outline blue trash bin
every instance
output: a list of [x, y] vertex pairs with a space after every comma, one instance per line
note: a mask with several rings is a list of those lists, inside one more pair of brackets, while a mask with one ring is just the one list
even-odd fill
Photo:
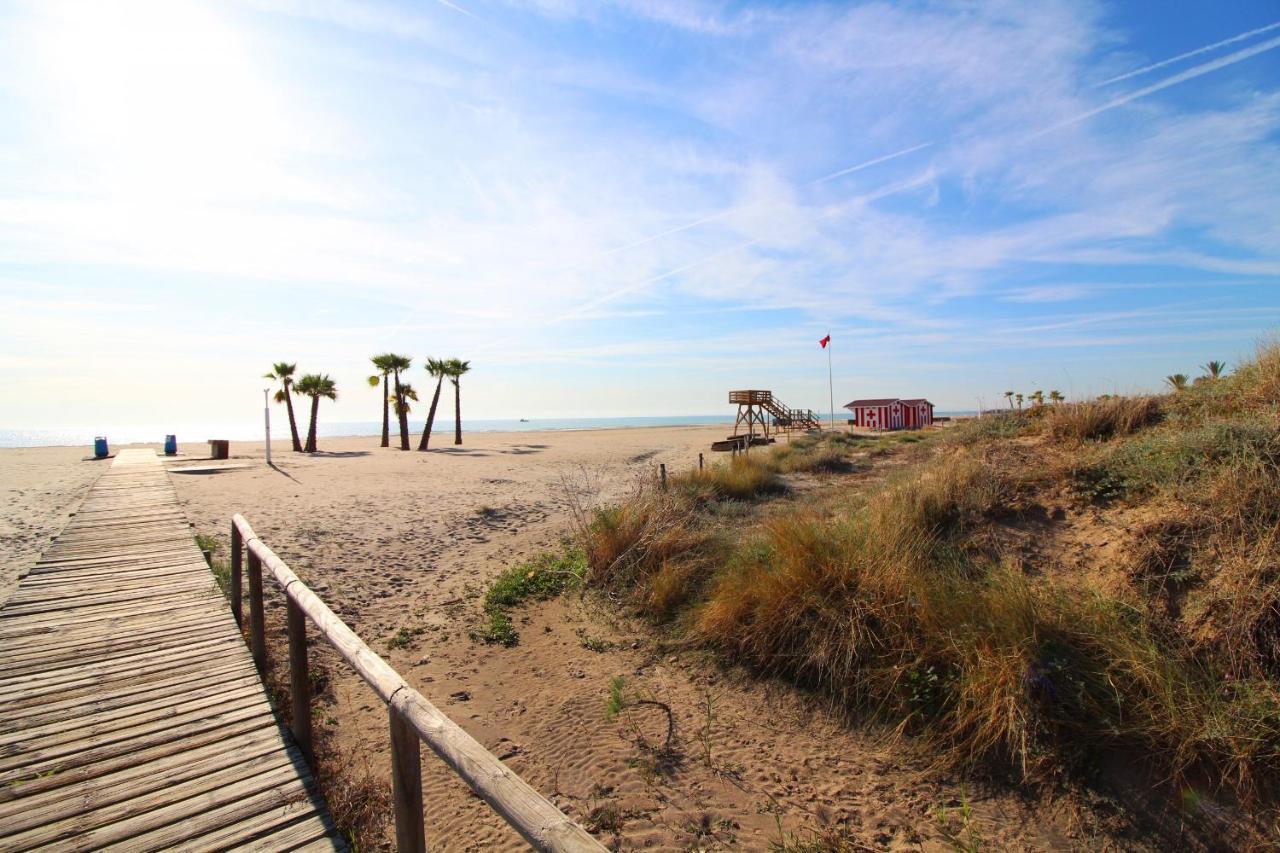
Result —
[[104, 458], [109, 455], [108, 442], [106, 437], [96, 437], [94, 446], [96, 458]]
[[176, 455], [177, 451], [176, 435], [166, 435], [164, 446], [164, 453], [169, 456]]

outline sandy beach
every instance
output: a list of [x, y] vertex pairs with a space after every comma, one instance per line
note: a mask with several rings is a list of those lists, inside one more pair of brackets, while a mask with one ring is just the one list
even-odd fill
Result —
[[[1062, 809], [1031, 808], [1009, 793], [985, 793], [923, 768], [877, 734], [851, 728], [798, 690], [718, 668], [698, 651], [672, 648], [662, 635], [605, 601], [572, 595], [517, 611], [520, 644], [511, 648], [478, 644], [468, 634], [480, 622], [480, 599], [488, 581], [506, 567], [557, 544], [571, 527], [569, 488], [593, 491], [597, 498], [619, 497], [663, 463], [672, 471], [691, 466], [726, 426], [468, 435], [460, 448], [444, 436], [428, 454], [379, 448], [377, 438], [326, 439], [313, 457], [290, 453], [284, 443], [274, 446], [275, 469], [265, 466], [261, 446], [232, 443], [231, 470], [181, 474], [207, 456], [207, 445], [183, 445], [168, 467], [194, 531], [228, 541], [229, 518], [236, 512], [373, 647], [421, 691], [535, 787], [617, 849], [767, 849], [772, 841], [809, 839], [824, 827], [839, 826], [877, 849], [948, 849], [944, 835], [963, 801], [973, 807], [972, 827], [991, 843], [1021, 847], [1058, 846], [1071, 819]], [[0, 470], [6, 484], [5, 528], [21, 534], [4, 540], [4, 579], [10, 583], [58, 530], [101, 468], [79, 447], [0, 451]], [[518, 836], [425, 749], [423, 765], [428, 843], [443, 850], [525, 849]], [[329, 728], [354, 765], [387, 779], [386, 710], [361, 682], [313, 640], [333, 679], [316, 723]], [[606, 720], [603, 701], [615, 676], [673, 709], [679, 760], [659, 773], [645, 766], [635, 738], [657, 738], [665, 722], [660, 713]], [[278, 591], [271, 589], [271, 613], [283, 610]]]

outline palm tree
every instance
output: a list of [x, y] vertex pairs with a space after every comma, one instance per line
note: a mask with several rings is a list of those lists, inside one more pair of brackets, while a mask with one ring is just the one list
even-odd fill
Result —
[[401, 392], [401, 401], [396, 401], [393, 395], [392, 402], [396, 404], [398, 416], [402, 414], [406, 416], [410, 413], [411, 409], [409, 401], [417, 402], [419, 399], [414, 388], [408, 383], [402, 383], [400, 388]]
[[448, 374], [449, 362], [443, 359], [427, 358], [426, 369], [430, 376], [437, 378], [437, 384], [432, 399], [424, 431], [418, 447], [419, 451], [426, 451], [429, 446], [430, 435], [434, 421], [443, 381]]
[[337, 400], [336, 386], [334, 380], [327, 375], [313, 374], [307, 374], [300, 378], [294, 386], [295, 390], [299, 393], [312, 398], [310, 423], [304, 452], [312, 453], [316, 452], [316, 436], [319, 402], [322, 397], [332, 400]]
[[407, 407], [404, 396], [402, 383], [400, 378], [402, 373], [409, 370], [412, 362], [411, 357], [397, 354], [388, 354], [389, 363], [393, 378], [395, 402], [395, 406], [398, 417], [400, 436], [400, 450], [410, 450], [407, 415]]
[[1064, 401], [1064, 396], [1057, 390], [1051, 390], [1049, 393], [1049, 400], [1055, 405]]
[[1205, 377], [1211, 380], [1215, 380], [1220, 378], [1224, 375], [1227, 363], [1215, 360], [1212, 360], [1201, 366], [1204, 373]]
[[1010, 390], [1004, 391], [1004, 395], [1008, 402], [1011, 410], [1013, 409], [1013, 402], [1014, 392]]
[[1030, 395], [1030, 396], [1036, 407], [1044, 406], [1044, 394], [1042, 390], [1037, 390]]
[[1165, 381], [1174, 391], [1182, 391], [1187, 387], [1188, 377], [1184, 374], [1178, 373], [1166, 377]]
[[1021, 412], [1024, 399], [1024, 394], [1020, 393], [1015, 394], [1015, 398], [1017, 402], [1017, 409]]
[[470, 370], [469, 362], [456, 359], [450, 359], [447, 364], [449, 378], [455, 389], [455, 445], [462, 445], [460, 397], [460, 377]]
[[294, 383], [292, 377], [296, 369], [296, 364], [283, 362], [273, 363], [272, 371], [263, 376], [267, 379], [280, 382], [281, 386], [273, 397], [277, 403], [282, 402], [286, 404], [294, 452], [301, 452], [302, 448], [296, 424], [295, 416], [292, 404], [290, 390]]
[[393, 354], [385, 353], [371, 357], [371, 360], [378, 372], [368, 377], [368, 381], [371, 387], [376, 387], [381, 383], [383, 404], [382, 409], [382, 420], [381, 447], [389, 447], [389, 403], [388, 378], [393, 369], [392, 364]]

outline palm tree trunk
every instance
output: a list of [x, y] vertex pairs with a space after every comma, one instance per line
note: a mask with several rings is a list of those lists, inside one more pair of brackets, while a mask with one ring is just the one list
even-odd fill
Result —
[[383, 407], [382, 420], [381, 447], [389, 447], [389, 407], [388, 380], [387, 374], [383, 373], [382, 394]]
[[396, 404], [400, 436], [400, 449], [404, 451], [410, 450], [407, 416], [404, 396], [398, 372], [395, 375], [395, 390]]
[[462, 441], [460, 399], [460, 379], [454, 380], [455, 390], [455, 445], [461, 445]]
[[283, 387], [292, 439], [292, 447], [294, 452], [302, 452], [302, 446], [297, 429], [294, 411], [292, 404], [290, 391], [288, 386]]
[[306, 444], [306, 452], [311, 453], [316, 452], [316, 437], [319, 401], [319, 395], [313, 397], [311, 411], [310, 423], [308, 433]]
[[434, 393], [423, 434], [418, 447], [418, 451], [426, 451], [429, 445], [430, 435], [434, 421], [444, 376], [442, 374], [438, 379], [437, 387]]

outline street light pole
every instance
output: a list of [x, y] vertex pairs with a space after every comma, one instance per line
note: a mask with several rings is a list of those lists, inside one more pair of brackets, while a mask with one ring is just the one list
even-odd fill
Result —
[[269, 466], [271, 465], [271, 441], [270, 424], [269, 393], [270, 389], [264, 389], [264, 410], [266, 461]]

